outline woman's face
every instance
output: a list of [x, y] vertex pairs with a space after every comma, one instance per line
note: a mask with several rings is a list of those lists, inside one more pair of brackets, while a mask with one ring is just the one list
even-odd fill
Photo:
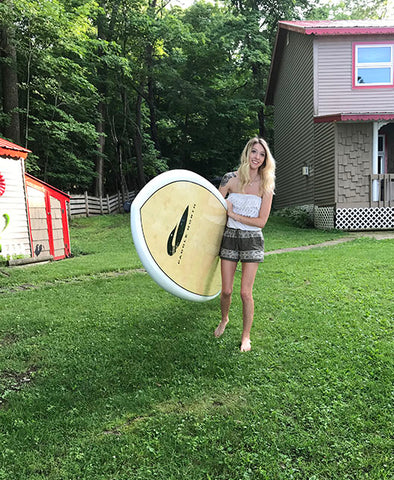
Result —
[[252, 147], [250, 151], [249, 158], [249, 164], [251, 169], [256, 170], [257, 170], [262, 166], [264, 162], [266, 157], [266, 153], [264, 148], [261, 144], [257, 143], [255, 143]]

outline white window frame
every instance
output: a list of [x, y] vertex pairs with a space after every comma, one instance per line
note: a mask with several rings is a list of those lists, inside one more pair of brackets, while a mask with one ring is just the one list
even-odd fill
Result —
[[[358, 43], [354, 45], [354, 57], [353, 59], [354, 69], [353, 88], [359, 88], [394, 87], [394, 45], [387, 43]], [[390, 48], [391, 53], [389, 62], [380, 62], [372, 63], [374, 62], [363, 63], [358, 61], [359, 53], [359, 49], [372, 48], [380, 48]], [[389, 68], [390, 70], [390, 82], [382, 82], [360, 83], [358, 80], [358, 71], [362, 68], [366, 69]]]

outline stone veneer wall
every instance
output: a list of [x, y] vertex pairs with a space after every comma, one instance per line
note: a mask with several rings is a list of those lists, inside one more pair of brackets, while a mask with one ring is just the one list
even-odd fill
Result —
[[369, 207], [370, 203], [370, 178], [372, 167], [372, 150], [373, 128], [371, 123], [345, 123], [338, 124], [337, 133], [337, 206]]

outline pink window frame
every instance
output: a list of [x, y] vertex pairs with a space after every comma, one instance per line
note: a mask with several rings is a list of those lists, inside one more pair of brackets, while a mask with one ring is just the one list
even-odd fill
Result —
[[[352, 46], [352, 89], [372, 89], [393, 88], [394, 86], [394, 59], [393, 61], [394, 53], [394, 44], [391, 42], [354, 42]], [[391, 66], [392, 70], [392, 83], [388, 85], [364, 85], [364, 86], [356, 84], [356, 47], [364, 45], [375, 45], [390, 46], [392, 50], [392, 62]]]

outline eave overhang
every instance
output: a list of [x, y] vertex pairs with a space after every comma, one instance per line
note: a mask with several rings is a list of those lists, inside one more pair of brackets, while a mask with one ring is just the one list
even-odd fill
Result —
[[345, 122], [364, 122], [387, 121], [394, 121], [394, 113], [336, 113], [338, 114], [333, 114], [314, 117], [314, 123], [322, 123]]
[[26, 159], [26, 158], [31, 151], [27, 149], [1, 138], [0, 139], [0, 156], [6, 156], [19, 159], [19, 158]]

